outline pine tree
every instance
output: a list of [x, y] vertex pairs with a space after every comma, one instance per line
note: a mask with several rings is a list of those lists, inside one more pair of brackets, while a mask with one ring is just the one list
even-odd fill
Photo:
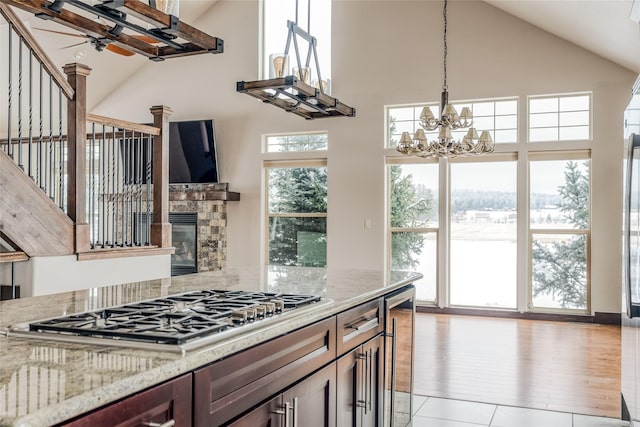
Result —
[[[271, 217], [269, 223], [269, 262], [276, 265], [305, 266], [315, 266], [322, 267], [326, 265], [326, 217]], [[327, 211], [327, 171], [325, 167], [311, 168], [275, 168], [270, 171], [269, 183], [270, 201], [270, 211], [284, 213], [321, 213]]]
[[[432, 208], [433, 196], [430, 190], [418, 188], [413, 182], [413, 176], [410, 174], [403, 176], [401, 167], [395, 165], [390, 167], [390, 178], [391, 182], [390, 197], [390, 227], [419, 227], [427, 223]], [[419, 263], [418, 258], [421, 253], [425, 238], [424, 234], [413, 232], [399, 232], [392, 235], [392, 269], [406, 270], [415, 269]]]
[[[539, 239], [533, 242], [533, 297], [548, 294], [552, 295], [562, 308], [586, 308], [586, 262], [587, 258], [586, 249], [586, 236], [582, 234], [575, 234], [570, 239], [558, 241], [544, 242]], [[565, 174], [565, 183], [558, 188], [561, 198], [559, 206], [563, 216], [577, 229], [583, 229], [589, 227], [589, 163], [585, 162], [586, 171], [582, 172], [576, 162], [571, 161], [567, 163]]]

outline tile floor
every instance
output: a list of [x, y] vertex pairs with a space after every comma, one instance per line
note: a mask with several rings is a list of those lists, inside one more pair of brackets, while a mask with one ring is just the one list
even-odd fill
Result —
[[414, 412], [413, 427], [477, 427], [481, 426], [490, 427], [629, 427], [628, 422], [617, 419], [589, 416], [567, 413], [481, 403], [415, 395], [414, 400]]

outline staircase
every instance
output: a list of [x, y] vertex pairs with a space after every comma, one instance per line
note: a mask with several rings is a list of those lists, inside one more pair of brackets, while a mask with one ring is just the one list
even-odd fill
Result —
[[[0, 143], [0, 237], [11, 242], [12, 252], [0, 251], [0, 285], [3, 284], [2, 263], [10, 263], [12, 282], [14, 274], [14, 263], [48, 257], [75, 256], [79, 263], [110, 259], [169, 254], [173, 252], [168, 217], [168, 126], [171, 110], [163, 106], [152, 107], [153, 125], [149, 126], [86, 113], [86, 82], [91, 70], [82, 64], [67, 64], [61, 72], [52, 62], [10, 7], [0, 0], [0, 22], [6, 21], [9, 27], [8, 36], [0, 50]], [[86, 264], [77, 271], [88, 271]]]
[[67, 255], [74, 253], [74, 223], [34, 182], [6, 153], [0, 151], [0, 217], [0, 232], [14, 243], [29, 257], [42, 256]]

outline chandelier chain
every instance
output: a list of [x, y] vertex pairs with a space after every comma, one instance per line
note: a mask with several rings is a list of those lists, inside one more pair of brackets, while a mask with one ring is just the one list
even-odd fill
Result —
[[447, 55], [448, 51], [447, 46], [447, 0], [444, 0], [443, 14], [444, 20], [443, 42], [444, 46], [443, 55], [444, 56], [443, 60], [444, 76], [443, 91], [448, 91], [447, 78]]
[[[447, 35], [448, 28], [447, 15], [448, 0], [443, 0], [443, 82], [439, 117], [433, 114], [430, 107], [424, 106], [420, 115], [420, 126], [412, 138], [409, 132], [402, 132], [401, 138], [396, 147], [397, 151], [403, 154], [417, 156], [422, 158], [443, 157], [453, 157], [461, 155], [478, 155], [492, 153], [495, 147], [491, 134], [485, 130], [480, 133], [473, 127], [473, 114], [469, 106], [463, 106], [459, 114], [454, 106], [449, 104], [447, 78], [447, 59], [448, 54]], [[437, 131], [438, 135], [436, 139], [429, 140], [425, 131], [430, 132]], [[468, 129], [462, 139], [458, 140], [459, 132], [464, 128]]]

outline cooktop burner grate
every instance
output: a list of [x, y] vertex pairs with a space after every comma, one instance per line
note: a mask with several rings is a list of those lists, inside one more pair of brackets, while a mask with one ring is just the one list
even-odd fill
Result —
[[82, 313], [35, 322], [29, 324], [29, 331], [63, 336], [87, 337], [104, 339], [174, 345], [181, 345], [200, 338], [263, 321], [268, 318], [276, 317], [286, 312], [320, 301], [319, 296], [260, 292], [237, 291], [203, 290], [176, 295], [100, 310]]

